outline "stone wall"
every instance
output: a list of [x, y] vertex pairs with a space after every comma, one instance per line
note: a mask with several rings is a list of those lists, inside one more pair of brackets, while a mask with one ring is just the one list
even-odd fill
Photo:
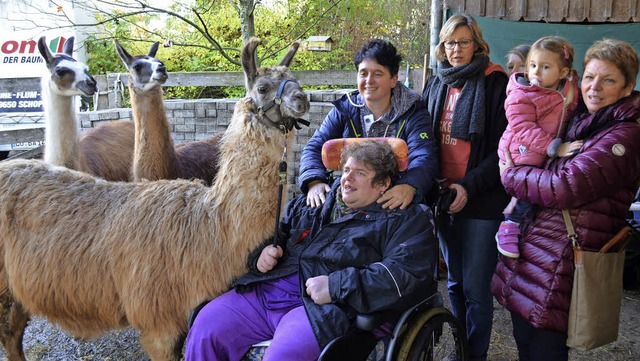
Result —
[[[226, 129], [233, 114], [236, 99], [200, 99], [196, 100], [169, 100], [164, 102], [171, 125], [171, 134], [175, 144], [179, 144], [190, 141], [203, 139], [217, 132], [222, 132]], [[333, 106], [330, 102], [338, 98], [347, 91], [341, 90], [339, 91], [316, 91], [308, 92], [311, 100], [310, 113], [303, 118], [310, 121], [311, 125], [294, 131], [293, 149], [288, 149], [288, 176], [287, 180], [289, 197], [299, 193], [297, 182], [300, 154], [303, 148]], [[81, 131], [94, 127], [103, 122], [118, 120], [132, 120], [132, 112], [130, 108], [122, 108], [78, 113], [79, 126]]]

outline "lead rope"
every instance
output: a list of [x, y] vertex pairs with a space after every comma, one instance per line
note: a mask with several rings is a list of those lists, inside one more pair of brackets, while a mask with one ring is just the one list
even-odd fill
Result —
[[286, 141], [287, 137], [285, 135], [284, 139], [285, 142], [282, 156], [281, 161], [279, 165], [279, 178], [280, 176], [278, 191], [278, 198], [276, 212], [275, 227], [275, 231], [273, 239], [273, 246], [277, 247], [279, 239], [279, 225], [282, 202], [283, 189], [286, 182], [287, 171], [286, 154], [287, 150]]

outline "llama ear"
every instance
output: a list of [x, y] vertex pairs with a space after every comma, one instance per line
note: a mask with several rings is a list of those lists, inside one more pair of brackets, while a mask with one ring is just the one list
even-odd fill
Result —
[[255, 59], [257, 46], [260, 44], [260, 40], [256, 37], [252, 37], [242, 50], [241, 57], [242, 65], [244, 70], [245, 78], [245, 85], [247, 90], [251, 89], [255, 80], [257, 72], [256, 60]]
[[297, 51], [299, 47], [299, 42], [294, 42], [291, 46], [287, 54], [284, 56], [279, 65], [289, 67], [290, 63], [292, 62], [293, 58], [297, 52]]
[[75, 37], [72, 36], [65, 41], [63, 48], [63, 53], [69, 56], [72, 56], [73, 52]]
[[49, 49], [46, 43], [46, 38], [47, 37], [43, 36], [38, 40], [38, 49], [43, 59], [48, 68], [53, 61], [53, 55]]
[[128, 68], [132, 61], [132, 56], [121, 46], [117, 40], [118, 39], [114, 39], [114, 44], [118, 55], [125, 65], [128, 70]]
[[159, 46], [159, 42], [155, 42], [150, 49], [148, 55], [150, 57], [154, 57], [154, 59], [157, 52]]

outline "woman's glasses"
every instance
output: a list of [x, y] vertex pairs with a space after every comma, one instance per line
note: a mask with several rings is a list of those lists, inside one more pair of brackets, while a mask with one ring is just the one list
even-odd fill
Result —
[[473, 42], [473, 41], [468, 39], [465, 39], [457, 41], [450, 40], [443, 42], [445, 49], [450, 50], [454, 49], [457, 44], [461, 49], [465, 49], [469, 47]]

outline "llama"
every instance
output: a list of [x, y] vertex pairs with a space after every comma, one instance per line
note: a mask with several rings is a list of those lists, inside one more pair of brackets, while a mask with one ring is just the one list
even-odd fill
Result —
[[129, 121], [121, 121], [104, 124], [92, 129], [79, 139], [75, 105], [75, 98], [79, 95], [92, 96], [97, 90], [96, 80], [89, 74], [87, 65], [72, 58], [75, 37], [70, 37], [64, 44], [62, 54], [52, 54], [46, 43], [46, 39], [43, 35], [38, 42], [38, 48], [51, 75], [41, 78], [41, 90], [45, 119], [45, 139], [44, 160], [48, 163], [86, 172], [108, 180], [121, 181], [129, 180], [131, 176], [131, 166], [133, 159], [134, 137], [134, 124]]
[[179, 178], [188, 179], [195, 178], [204, 180], [209, 186], [212, 182], [216, 172], [220, 138], [223, 133], [217, 133], [203, 140], [185, 143], [174, 147], [170, 132], [170, 124], [167, 117], [162, 95], [162, 86], [168, 78], [168, 73], [163, 63], [154, 57], [158, 49], [159, 42], [154, 43], [146, 56], [141, 55], [132, 56], [115, 40], [115, 47], [118, 55], [129, 71], [129, 90], [135, 128], [135, 147], [133, 161], [133, 177], [135, 181], [146, 180], [173, 179]]
[[[278, 168], [290, 130], [296, 125], [296, 119], [309, 111], [309, 99], [287, 68], [298, 48], [294, 45], [278, 66], [256, 68], [255, 52], [260, 40], [252, 38], [243, 49], [241, 55], [248, 94], [238, 102], [228, 128], [221, 139], [219, 169], [213, 185], [207, 188], [201, 181], [178, 180], [161, 180], [153, 182], [109, 182], [80, 172], [34, 160], [14, 160], [0, 163], [0, 283], [0, 339], [10, 360], [24, 360], [21, 342], [30, 315], [42, 315], [76, 336], [92, 339], [110, 328], [121, 328], [129, 325], [141, 331], [141, 344], [152, 360], [180, 360], [189, 313], [195, 306], [226, 291], [234, 279], [246, 272], [246, 258], [250, 252], [272, 236], [276, 213]], [[260, 107], [274, 97], [281, 89], [283, 101], [277, 112]]]

